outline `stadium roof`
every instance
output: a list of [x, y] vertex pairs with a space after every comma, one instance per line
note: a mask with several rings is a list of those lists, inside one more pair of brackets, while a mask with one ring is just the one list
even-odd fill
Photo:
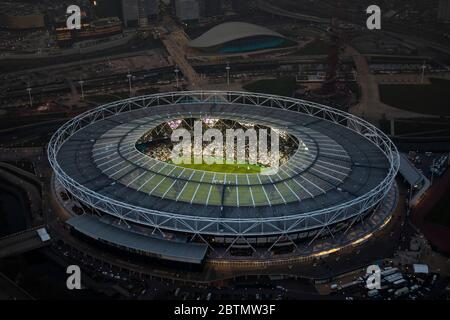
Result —
[[268, 36], [284, 38], [284, 36], [267, 28], [248, 23], [240, 22], [227, 22], [214, 27], [197, 38], [189, 42], [189, 46], [195, 48], [205, 48], [212, 47], [235, 40], [251, 37], [262, 36]]
[[[62, 126], [52, 138], [48, 147], [48, 156], [58, 184], [85, 204], [111, 216], [142, 225], [194, 235], [204, 234], [225, 237], [243, 235], [255, 237], [295, 233], [335, 225], [368, 212], [391, 190], [400, 162], [397, 150], [390, 139], [376, 128], [360, 119], [335, 109], [301, 100], [291, 98], [242, 92], [206, 91], [164, 93], [127, 99], [101, 106], [76, 117]], [[298, 142], [297, 152], [280, 165], [278, 172], [266, 174], [241, 174], [225, 172], [212, 172], [185, 168], [161, 161], [139, 151], [136, 143], [151, 130], [173, 119], [193, 119], [217, 118], [277, 128], [293, 136]]]
[[208, 249], [207, 245], [199, 244], [186, 243], [161, 239], [123, 229], [117, 226], [102, 222], [97, 217], [86, 215], [73, 217], [66, 222], [76, 230], [88, 236], [98, 240], [113, 244], [119, 247], [124, 247], [136, 251], [145, 253], [146, 255], [173, 261], [199, 264], [202, 263]]
[[[296, 112], [252, 106], [211, 104], [182, 104], [169, 107], [162, 106], [128, 112], [101, 120], [76, 132], [62, 147], [58, 154], [58, 160], [64, 171], [81, 184], [103, 195], [140, 207], [192, 216], [224, 218], [249, 218], [281, 216], [309, 212], [329, 207], [351, 200], [368, 192], [380, 183], [385, 177], [388, 167], [386, 158], [379, 149], [364, 138], [341, 126]], [[228, 119], [250, 119], [258, 123], [283, 128], [306, 145], [307, 149], [299, 150], [273, 175], [218, 173], [187, 169], [156, 160], [138, 151], [135, 146], [136, 141], [149, 130], [168, 120], [186, 117], [202, 117], [202, 115], [215, 116]]]

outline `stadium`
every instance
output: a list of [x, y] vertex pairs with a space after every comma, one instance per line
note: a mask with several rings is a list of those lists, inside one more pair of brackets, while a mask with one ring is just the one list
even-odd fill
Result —
[[[277, 261], [320, 254], [362, 241], [388, 223], [398, 198], [395, 179], [399, 166], [399, 157], [395, 146], [380, 130], [363, 120], [347, 113], [318, 104], [291, 98], [245, 92], [193, 91], [156, 94], [132, 98], [107, 104], [79, 115], [62, 126], [51, 139], [48, 148], [48, 157], [54, 173], [53, 189], [60, 205], [70, 217], [64, 220], [74, 234], [88, 240], [156, 260], [201, 265], [208, 261]], [[192, 167], [173, 164], [165, 156], [169, 149], [168, 134], [177, 126], [189, 127], [193, 120], [203, 121], [203, 126], [221, 129], [251, 127], [271, 128], [281, 133], [280, 146], [282, 158], [278, 170], [269, 174], [251, 170], [244, 164], [223, 168]]]
[[282, 35], [270, 29], [249, 23], [239, 22], [225, 22], [214, 27], [197, 38], [190, 41], [188, 46], [203, 52], [210, 53], [230, 54], [278, 48], [292, 46], [296, 43], [288, 39]]

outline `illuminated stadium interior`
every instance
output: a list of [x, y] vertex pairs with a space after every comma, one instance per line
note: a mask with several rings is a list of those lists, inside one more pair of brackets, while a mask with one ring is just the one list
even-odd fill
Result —
[[[195, 151], [191, 140], [189, 150], [192, 156], [184, 158], [178, 154], [179, 160], [176, 164], [185, 168], [226, 173], [260, 173], [276, 165], [282, 165], [300, 148], [297, 138], [282, 130], [253, 123], [222, 118], [205, 118], [201, 119], [185, 118], [162, 123], [144, 134], [136, 143], [136, 148], [143, 153], [163, 162], [174, 163], [172, 154], [174, 143], [171, 139], [174, 130], [187, 130], [192, 138], [195, 136], [194, 123], [201, 123], [201, 132], [208, 132], [208, 130], [218, 130], [223, 138], [220, 150], [211, 149], [212, 144], [217, 141], [214, 137], [209, 141], [202, 141], [200, 163], [194, 163]], [[245, 150], [244, 159], [237, 159], [237, 139], [233, 137], [233, 150], [232, 157], [227, 157], [227, 148], [226, 135], [228, 131], [236, 132], [245, 134], [254, 129], [255, 136], [248, 134], [243, 142], [243, 149]], [[258, 131], [266, 134], [267, 155], [258, 157], [258, 139], [263, 137], [257, 135]], [[277, 149], [279, 153], [271, 157], [271, 129], [277, 136]], [[300, 152], [308, 152], [307, 147], [302, 142]]]

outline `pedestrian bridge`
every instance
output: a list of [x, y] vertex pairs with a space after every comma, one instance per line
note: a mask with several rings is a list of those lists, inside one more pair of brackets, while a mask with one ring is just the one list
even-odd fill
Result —
[[17, 233], [9, 235], [0, 239], [0, 259], [6, 257], [23, 253], [37, 249], [45, 246], [50, 243], [51, 239], [44, 226], [34, 228], [30, 229]]

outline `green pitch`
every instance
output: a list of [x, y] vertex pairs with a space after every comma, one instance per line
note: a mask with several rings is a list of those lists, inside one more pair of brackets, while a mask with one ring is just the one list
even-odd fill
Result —
[[[193, 158], [192, 161], [183, 161], [183, 163], [177, 164], [178, 166], [191, 169], [198, 170], [213, 172], [224, 173], [247, 174], [251, 174], [260, 173], [268, 168], [255, 164], [243, 163], [239, 163], [235, 161], [234, 163], [217, 163], [209, 164], [204, 161], [200, 164], [194, 164]], [[219, 160], [215, 162], [220, 162]]]

